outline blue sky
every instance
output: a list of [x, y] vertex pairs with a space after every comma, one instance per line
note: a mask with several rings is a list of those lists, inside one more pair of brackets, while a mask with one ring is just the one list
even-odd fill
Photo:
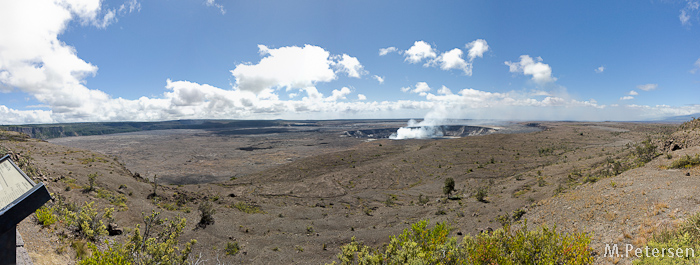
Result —
[[645, 120], [700, 113], [700, 4], [697, 0], [657, 1], [237, 1], [213, 0], [169, 1], [28, 0], [0, 2], [0, 124], [100, 121], [140, 121], [186, 119], [227, 119], [454, 118], [539, 120]]

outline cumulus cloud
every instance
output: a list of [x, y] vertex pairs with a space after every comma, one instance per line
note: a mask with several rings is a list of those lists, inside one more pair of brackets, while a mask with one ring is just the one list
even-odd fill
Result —
[[438, 94], [447, 95], [451, 95], [452, 93], [452, 91], [450, 89], [443, 85], [440, 89], [437, 90]]
[[638, 94], [638, 92], [634, 91], [636, 90], [632, 90], [628, 92], [628, 95], [633, 96], [639, 95]]
[[687, 26], [688, 26], [692, 25], [691, 21], [690, 21], [692, 17], [696, 17], [698, 13], [698, 11], [700, 7], [700, 2], [693, 0], [686, 0], [686, 4], [684, 8], [680, 10], [679, 19], [682, 25]]
[[332, 56], [329, 52], [318, 46], [306, 45], [304, 47], [290, 46], [272, 49], [264, 45], [258, 45], [260, 54], [264, 57], [256, 64], [238, 64], [231, 72], [235, 78], [237, 86], [243, 90], [259, 93], [264, 90], [284, 87], [288, 90], [295, 89], [301, 89], [313, 86], [319, 82], [329, 82], [337, 78], [336, 72], [343, 72], [352, 77], [358, 77], [364, 73], [363, 67], [356, 58], [345, 54], [341, 56]]
[[478, 39], [476, 40], [471, 42], [467, 44], [466, 43], [466, 48], [469, 50], [468, 55], [470, 62], [474, 60], [475, 58], [479, 57], [481, 58], [485, 52], [489, 50], [489, 47], [486, 41], [482, 39]]
[[205, 0], [205, 2], [206, 6], [213, 7], [217, 8], [222, 15], [224, 15], [226, 12], [225, 8], [220, 4], [215, 2], [215, 0]]
[[346, 96], [351, 93], [351, 90], [347, 87], [343, 87], [339, 90], [335, 89], [332, 91], [332, 95], [325, 99], [327, 101], [337, 101], [342, 99], [346, 99]]
[[537, 56], [537, 61], [528, 55], [521, 55], [519, 62], [506, 61], [505, 64], [509, 66], [509, 71], [512, 73], [521, 73], [525, 75], [532, 75], [532, 80], [538, 84], [542, 85], [555, 82], [558, 79], [552, 76], [552, 71], [551, 67], [547, 64], [542, 63], [543, 59]]
[[649, 91], [654, 90], [658, 88], [658, 84], [646, 84], [642, 85], [638, 85], [637, 88], [644, 91]]
[[384, 56], [390, 53], [397, 52], [398, 52], [398, 49], [395, 47], [389, 47], [385, 48], [381, 48], [379, 51], [379, 56]]
[[632, 96], [624, 96], [619, 99], [621, 100], [630, 100], [635, 98]]
[[373, 75], [372, 78], [376, 80], [381, 84], [385, 83], [384, 82], [384, 77], [381, 77], [377, 75]]
[[597, 68], [594, 70], [596, 73], [603, 73], [605, 69], [605, 67], [603, 66], [601, 66]]
[[472, 75], [472, 65], [475, 58], [482, 57], [485, 52], [488, 51], [489, 47], [486, 41], [482, 39], [478, 39], [465, 45], [465, 46], [468, 51], [466, 61], [463, 57], [464, 55], [464, 51], [458, 48], [453, 49], [442, 53], [438, 56], [439, 52], [424, 41], [416, 41], [413, 46], [404, 52], [405, 60], [411, 63], [416, 63], [420, 62], [424, 59], [428, 59], [424, 66], [427, 67], [431, 66], [438, 67], [443, 70], [448, 70], [457, 69], [463, 71], [465, 75], [470, 76]]
[[408, 87], [403, 87], [400, 89], [404, 92], [416, 93], [421, 95], [422, 96], [426, 96], [427, 94], [431, 89], [426, 82], [417, 82], [414, 88]]
[[344, 53], [340, 58], [336, 65], [340, 72], [344, 72], [348, 74], [348, 76], [358, 78], [365, 73], [363, 66], [360, 64], [359, 60], [355, 57], [350, 56]]
[[431, 64], [437, 64], [442, 70], [459, 69], [464, 71], [465, 75], [471, 75], [472, 73], [471, 64], [465, 61], [462, 57], [463, 51], [457, 48], [449, 51], [442, 54], [433, 61], [432, 60]]
[[[357, 100], [350, 100], [353, 88], [343, 87], [329, 91], [320, 91], [314, 85], [337, 79], [340, 73], [353, 77], [361, 76], [364, 71], [356, 58], [344, 54], [334, 55], [322, 48], [312, 45], [272, 48], [262, 45], [258, 46], [262, 58], [257, 63], [239, 64], [230, 72], [236, 80], [231, 88], [226, 89], [184, 80], [166, 80], [163, 94], [135, 99], [115, 98], [105, 92], [87, 87], [85, 79], [96, 74], [98, 67], [78, 57], [78, 50], [57, 39], [74, 20], [85, 26], [96, 27], [108, 26], [103, 21], [117, 21], [114, 17], [138, 11], [141, 5], [136, 1], [127, 1], [117, 9], [102, 10], [99, 0], [45, 1], [27, 0], [22, 1], [0, 1], [0, 91], [11, 93], [20, 92], [35, 98], [40, 104], [24, 108], [38, 108], [33, 110], [16, 110], [0, 104], [0, 123], [8, 124], [101, 121], [149, 121], [183, 119], [351, 118], [420, 116], [431, 110], [442, 109], [456, 118], [525, 119], [638, 120], [677, 115], [686, 115], [700, 112], [700, 105], [673, 107], [664, 105], [652, 106], [630, 105], [600, 105], [594, 100], [582, 101], [554, 92], [514, 92], [498, 93], [470, 88], [462, 89], [454, 93], [443, 85], [434, 95], [428, 83], [421, 82], [401, 90], [422, 96], [419, 100], [368, 101], [364, 94], [357, 94]], [[555, 80], [548, 65], [523, 56], [519, 62], [511, 63], [517, 72], [533, 76], [533, 80]], [[485, 43], [475, 42], [458, 57], [469, 63], [486, 52]], [[281, 88], [286, 88], [291, 100], [281, 100], [279, 94]], [[421, 60], [437, 58], [438, 53], [429, 47], [435, 56], [423, 54]], [[657, 84], [640, 85], [639, 90], [654, 89]]]
[[424, 41], [416, 41], [413, 46], [404, 52], [405, 60], [411, 63], [418, 63], [425, 59], [434, 58], [437, 56], [436, 52], [431, 45]]

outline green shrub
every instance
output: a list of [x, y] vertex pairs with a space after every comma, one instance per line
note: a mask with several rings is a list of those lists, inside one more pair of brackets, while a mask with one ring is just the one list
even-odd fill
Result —
[[419, 194], [418, 202], [419, 204], [424, 205], [428, 203], [429, 201], [429, 197], [427, 196], [422, 195], [424, 194]]
[[95, 189], [95, 183], [97, 176], [98, 178], [98, 173], [92, 173], [94, 174], [89, 174], [88, 177], [89, 186], [85, 188], [85, 191], [94, 191]]
[[[683, 249], [685, 254], [686, 247], [695, 250], [700, 250], [700, 230], [697, 228], [700, 227], [700, 213], [696, 213], [689, 218], [676, 229], [663, 231], [655, 235], [644, 248], [649, 247], [649, 249]], [[660, 256], [656, 257], [642, 255], [642, 257], [634, 262], [634, 264], [696, 264], [700, 263], [700, 255], [679, 257]], [[691, 254], [695, 254], [693, 251]]]
[[689, 168], [693, 166], [698, 165], [700, 164], [700, 154], [697, 154], [693, 157], [686, 155], [677, 160], [673, 161], [671, 165], [671, 168]]
[[81, 207], [79, 211], [74, 211], [69, 207], [62, 208], [61, 216], [64, 220], [66, 226], [74, 226], [78, 236], [84, 238], [94, 241], [100, 236], [104, 236], [108, 234], [105, 223], [111, 221], [114, 208], [105, 208], [104, 212], [101, 216], [94, 207], [94, 201], [92, 202], [86, 202], [84, 206]]
[[213, 215], [216, 211], [211, 203], [207, 201], [201, 203], [198, 209], [199, 209], [200, 213], [200, 219], [199, 224], [198, 222], [199, 227], [204, 228], [208, 225], [212, 225], [215, 221], [214, 220]]
[[656, 149], [657, 146], [652, 144], [650, 139], [646, 139], [646, 140], [642, 142], [635, 147], [635, 154], [636, 154], [639, 161], [643, 163], [646, 163], [652, 160], [653, 160], [653, 158], [657, 156]]
[[443, 190], [443, 193], [449, 198], [452, 192], [455, 191], [455, 183], [454, 179], [450, 177], [450, 178], [445, 179]]
[[125, 244], [113, 244], [108, 246], [106, 250], [98, 251], [96, 245], [89, 245], [93, 252], [92, 256], [79, 261], [78, 264], [82, 265], [113, 264], [189, 264], [188, 259], [196, 240], [192, 240], [184, 245], [183, 249], [178, 248], [179, 239], [186, 225], [186, 219], [178, 217], [172, 220], [164, 219], [160, 219], [160, 212], [153, 211], [150, 215], [143, 215], [144, 226], [142, 235], [140, 225], [137, 225], [131, 238]]
[[228, 242], [226, 247], [225, 250], [226, 255], [235, 255], [239, 252], [240, 248], [239, 244], [236, 242]]
[[589, 246], [591, 237], [584, 233], [578, 233], [563, 235], [546, 226], [542, 226], [532, 231], [527, 230], [526, 224], [516, 230], [511, 230], [510, 226], [496, 230], [492, 233], [482, 233], [476, 236], [465, 236], [460, 243], [456, 237], [447, 237], [451, 229], [444, 223], [438, 223], [431, 229], [427, 229], [428, 221], [423, 220], [404, 230], [401, 235], [392, 237], [388, 245], [376, 249], [366, 246], [359, 242], [353, 237], [350, 243], [341, 247], [341, 252], [337, 256], [341, 264], [499, 264], [503, 265], [518, 264], [588, 264], [593, 261], [592, 250]]
[[37, 220], [38, 223], [45, 227], [49, 226], [57, 222], [58, 221], [58, 217], [57, 217], [54, 212], [54, 208], [50, 207], [43, 206], [38, 209], [37, 209], [35, 213]]
[[488, 189], [489, 188], [481, 186], [483, 187], [478, 187], [476, 193], [475, 197], [478, 201], [483, 202], [487, 202], [485, 198], [488, 196]]

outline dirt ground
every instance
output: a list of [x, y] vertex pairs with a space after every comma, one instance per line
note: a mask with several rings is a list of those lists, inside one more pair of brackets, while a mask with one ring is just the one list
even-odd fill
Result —
[[[627, 161], [637, 143], [649, 138], [661, 140], [675, 130], [675, 126], [666, 124], [623, 123], [540, 122], [538, 132], [511, 134], [494, 134], [451, 139], [409, 140], [372, 139], [344, 137], [337, 131], [291, 134], [223, 135], [197, 131], [174, 131], [67, 138], [45, 141], [0, 141], [0, 145], [16, 153], [29, 154], [42, 173], [51, 191], [73, 202], [95, 201], [102, 207], [115, 207], [93, 192], [85, 193], [80, 187], [87, 185], [87, 174], [98, 173], [97, 186], [127, 195], [127, 207], [116, 212], [116, 222], [125, 229], [127, 235], [108, 237], [112, 241], [122, 241], [140, 220], [142, 212], [161, 211], [168, 216], [179, 215], [188, 219], [187, 229], [181, 240], [198, 239], [193, 252], [212, 262], [256, 264], [321, 264], [333, 261], [340, 247], [353, 237], [372, 246], [379, 246], [418, 220], [429, 219], [433, 222], [446, 222], [454, 228], [453, 235], [473, 234], [488, 227], [501, 227], [496, 218], [522, 208], [529, 224], [553, 223], [563, 231], [583, 230], [594, 233], [593, 249], [602, 254], [601, 246], [614, 242], [641, 243], [649, 228], [659, 223], [673, 223], [697, 211], [697, 168], [686, 177], [684, 171], [662, 169], [673, 161], [661, 156], [645, 166], [593, 181], [585, 180], [599, 175], [615, 161]], [[55, 228], [42, 228], [30, 217], [19, 225], [28, 250], [37, 264], [73, 263], [75, 254]], [[215, 223], [203, 229], [195, 229], [199, 216], [197, 205], [209, 200], [215, 204]], [[158, 192], [161, 200], [148, 199], [154, 184], [132, 175], [138, 172], [143, 178], [162, 177]], [[442, 193], [446, 178], [454, 178], [457, 189], [450, 200]], [[242, 251], [234, 256], [224, 255], [224, 248], [228, 242], [238, 242]], [[695, 146], [670, 152], [673, 157], [700, 152]], [[485, 202], [478, 201], [474, 195], [479, 187], [489, 190]], [[185, 194], [189, 199], [184, 205], [175, 207], [175, 194]], [[246, 213], [234, 205], [258, 210]]]

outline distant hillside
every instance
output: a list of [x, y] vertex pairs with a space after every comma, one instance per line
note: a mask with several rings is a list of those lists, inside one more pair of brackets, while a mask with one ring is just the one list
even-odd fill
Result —
[[700, 113], [696, 113], [694, 114], [668, 117], [660, 121], [667, 122], [674, 122], [681, 123], [689, 121], [695, 118], [699, 118], [700, 117]]
[[79, 136], [98, 135], [120, 133], [153, 130], [180, 129], [215, 129], [238, 128], [263, 127], [284, 125], [286, 122], [271, 120], [179, 120], [175, 121], [151, 122], [107, 122], [85, 123], [47, 124], [23, 125], [12, 125], [0, 126], [0, 129], [19, 132], [26, 134], [33, 138], [42, 139], [47, 139], [71, 136]]

